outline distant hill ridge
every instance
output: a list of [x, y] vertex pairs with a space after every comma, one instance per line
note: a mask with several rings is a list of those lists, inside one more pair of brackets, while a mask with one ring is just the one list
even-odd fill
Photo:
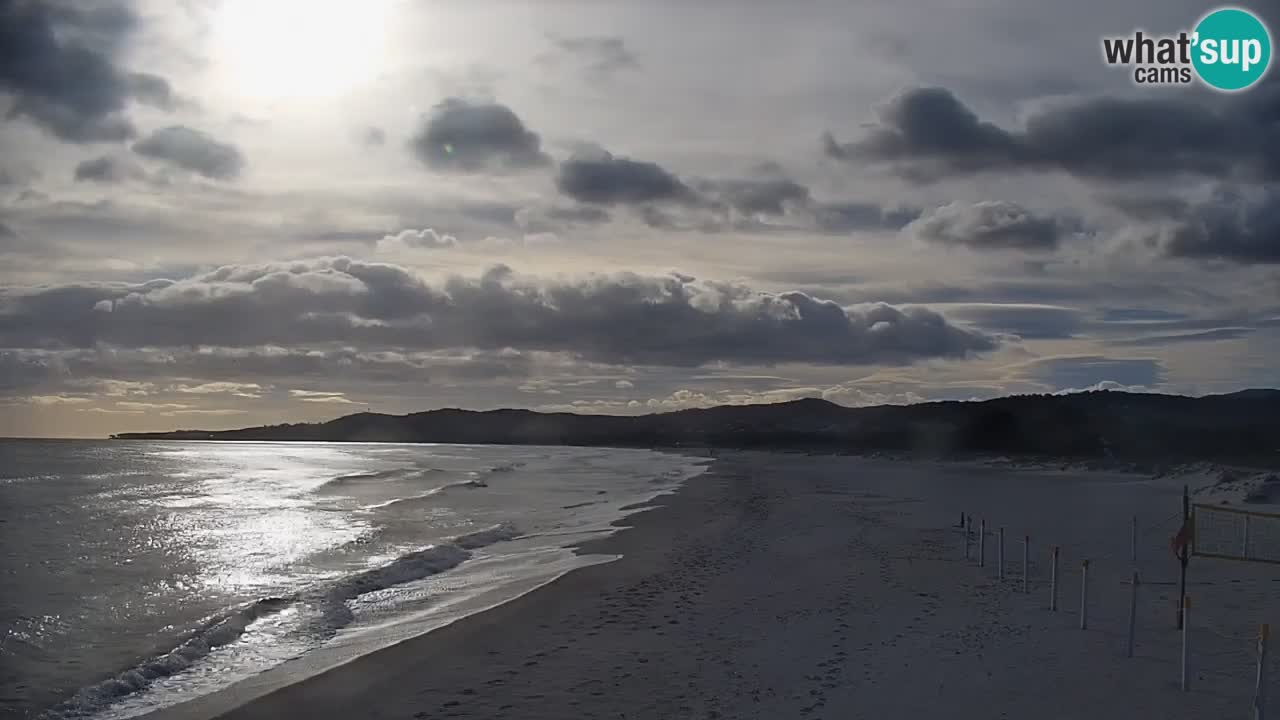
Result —
[[1058, 395], [1021, 395], [982, 401], [944, 401], [911, 405], [850, 408], [816, 398], [764, 405], [731, 405], [638, 416], [583, 415], [512, 409], [485, 411], [444, 409], [401, 415], [358, 413], [322, 423], [277, 425], [225, 431], [188, 430], [112, 435], [117, 439], [483, 443], [641, 447], [704, 447], [802, 449], [838, 452], [904, 452], [930, 456], [981, 453], [1082, 458], [1261, 461], [1271, 465], [1280, 460], [1280, 390], [1256, 389], [1202, 397], [1105, 391]]

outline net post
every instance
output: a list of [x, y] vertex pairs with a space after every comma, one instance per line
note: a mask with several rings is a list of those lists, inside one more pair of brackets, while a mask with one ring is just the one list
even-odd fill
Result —
[[1181, 618], [1182, 639], [1181, 654], [1181, 677], [1180, 686], [1182, 691], [1185, 692], [1189, 690], [1189, 672], [1188, 668], [1189, 648], [1189, 624], [1188, 611], [1191, 605], [1190, 598], [1185, 596], [1182, 598]]
[[1243, 536], [1241, 552], [1241, 559], [1248, 560], [1248, 555], [1250, 532], [1250, 516], [1245, 514], [1243, 524]]
[[1081, 585], [1080, 622], [1080, 630], [1087, 630], [1088, 620], [1088, 582], [1089, 560], [1083, 560], [1081, 567], [1081, 576], [1082, 580]]
[[1051, 579], [1050, 586], [1051, 590], [1050, 607], [1050, 611], [1057, 611], [1058, 607], [1058, 570], [1060, 551], [1058, 546], [1052, 547], [1051, 572]]
[[1132, 571], [1131, 586], [1131, 599], [1129, 617], [1127, 649], [1127, 657], [1132, 658], [1135, 650], [1136, 618], [1138, 595], [1138, 590], [1140, 582], [1139, 572], [1136, 569]]
[[1137, 566], [1138, 556], [1138, 519], [1136, 514], [1131, 517], [1131, 561], [1135, 567]]
[[[1185, 624], [1187, 567], [1189, 562], [1190, 539], [1182, 545], [1179, 552], [1180, 570], [1180, 581], [1179, 604], [1177, 622], [1178, 629], [1183, 629]], [[1182, 500], [1183, 528], [1189, 527], [1190, 517], [1189, 486], [1184, 485]]]
[[1022, 561], [1022, 590], [1024, 594], [1029, 594], [1029, 560], [1030, 536], [1025, 534]]
[[986, 535], [985, 528], [985, 519], [980, 521], [978, 545], [979, 559], [979, 567], [985, 567], [985, 539]]
[[1004, 528], [1002, 526], [998, 532], [998, 577], [1000, 580], [1004, 580], [1005, 570], [1005, 555], [1004, 551], [1005, 547], [1004, 536]]
[[1257, 666], [1253, 706], [1253, 720], [1264, 720], [1265, 708], [1266, 668], [1269, 633], [1269, 624], [1264, 623], [1259, 625], [1259, 629], [1257, 641]]

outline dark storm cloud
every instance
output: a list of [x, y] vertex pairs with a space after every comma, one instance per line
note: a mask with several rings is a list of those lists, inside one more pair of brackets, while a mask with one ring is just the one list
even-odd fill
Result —
[[166, 80], [150, 74], [128, 73], [117, 66], [114, 57], [137, 23], [129, 7], [113, 2], [90, 4], [20, 0], [0, 0], [0, 91], [12, 96], [10, 116], [26, 118], [59, 138], [69, 142], [118, 142], [134, 137], [136, 130], [124, 112], [131, 98], [167, 109], [173, 105], [173, 94]]
[[86, 181], [104, 183], [116, 183], [143, 178], [145, 174], [142, 168], [128, 159], [109, 155], [83, 161], [77, 164], [73, 175], [77, 181]]
[[1015, 203], [999, 201], [986, 201], [969, 204], [954, 203], [929, 211], [905, 227], [903, 231], [923, 241], [948, 245], [958, 245], [980, 250], [1015, 249], [1033, 251], [1052, 250], [1057, 247], [1062, 229], [1056, 218], [1038, 216]]
[[1228, 208], [1215, 207], [1202, 209], [1197, 217], [1175, 228], [1169, 238], [1166, 248], [1167, 254], [1176, 257], [1229, 260], [1233, 261], [1271, 264], [1280, 263], [1280, 210], [1272, 206], [1251, 209], [1251, 215], [1244, 217], [1228, 214]]
[[1270, 264], [1280, 263], [1280, 188], [1274, 185], [1252, 186], [1226, 185], [1218, 188], [1208, 200], [1195, 202], [1172, 196], [1123, 196], [1106, 200], [1111, 206], [1140, 223], [1137, 234], [1141, 241], [1157, 248], [1170, 257], [1206, 260], [1225, 260], [1239, 263]]
[[1128, 99], [1104, 97], [1049, 105], [1031, 116], [1021, 130], [1008, 130], [982, 120], [949, 91], [938, 87], [912, 89], [897, 96], [882, 109], [877, 124], [859, 138], [843, 145], [828, 133], [823, 139], [826, 155], [853, 163], [889, 165], [907, 179], [921, 183], [986, 171], [1061, 170], [1083, 178], [1122, 180], [1165, 178], [1172, 174], [1271, 179], [1280, 177], [1280, 83], [1271, 83], [1250, 92], [1248, 98], [1232, 98], [1211, 106], [1186, 97], [1159, 97]]
[[594, 150], [579, 153], [561, 164], [556, 183], [561, 193], [580, 202], [606, 205], [623, 204], [642, 204], [666, 202], [690, 202], [696, 200], [696, 193], [677, 177], [656, 163], [637, 161], [615, 156], [607, 151]]
[[858, 141], [842, 145], [830, 134], [823, 136], [825, 154], [838, 159], [854, 161], [901, 163], [903, 172], [915, 179], [926, 180], [936, 177], [1006, 167], [1016, 163], [1022, 152], [1017, 140], [1003, 129], [982, 120], [944, 88], [919, 88], [900, 94], [881, 109], [879, 123]]
[[566, 352], [580, 359], [606, 363], [696, 366], [714, 362], [753, 363], [807, 362], [844, 365], [908, 362], [931, 357], [958, 357], [995, 348], [995, 338], [953, 325], [935, 311], [878, 304], [845, 307], [798, 292], [768, 293], [733, 284], [697, 281], [683, 276], [649, 277], [625, 273], [573, 281], [519, 277], [501, 265], [476, 278], [453, 276], [431, 285], [400, 267], [338, 258], [278, 265], [229, 266], [178, 281], [156, 280], [144, 285], [81, 285], [5, 291], [0, 296], [0, 347], [48, 349], [105, 345], [126, 348], [217, 346], [221, 347], [351, 345], [370, 350], [418, 351], [452, 349]]
[[547, 166], [552, 160], [542, 151], [540, 135], [527, 129], [522, 120], [509, 108], [501, 104], [486, 102], [473, 102], [458, 98], [450, 98], [437, 105], [423, 121], [423, 125], [410, 142], [411, 151], [425, 165], [435, 170], [460, 172], [507, 171]]
[[588, 80], [599, 82], [606, 81], [619, 72], [638, 67], [639, 63], [637, 58], [627, 46], [623, 38], [616, 36], [580, 36], [576, 37], [552, 37], [553, 50], [539, 56], [538, 63], [555, 66], [572, 63], [579, 67]]
[[1186, 208], [1181, 214], [1175, 214], [1172, 227], [1167, 230], [1164, 248], [1167, 254], [1174, 257], [1227, 260], [1238, 262], [1271, 264], [1280, 263], [1280, 189], [1269, 188], [1256, 192], [1220, 192], [1210, 201]]
[[212, 179], [231, 180], [239, 176], [245, 164], [244, 157], [235, 146], [221, 142], [201, 131], [182, 126], [171, 126], [155, 131], [132, 146], [134, 153], [167, 163]]

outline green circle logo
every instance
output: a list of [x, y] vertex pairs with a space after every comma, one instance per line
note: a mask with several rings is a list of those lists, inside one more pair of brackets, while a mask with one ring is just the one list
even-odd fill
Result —
[[1271, 38], [1268, 29], [1260, 19], [1248, 11], [1237, 8], [1221, 8], [1208, 13], [1196, 26], [1193, 36], [1192, 63], [1201, 80], [1211, 87], [1223, 91], [1238, 91], [1252, 86], [1261, 79], [1269, 67], [1271, 56]]

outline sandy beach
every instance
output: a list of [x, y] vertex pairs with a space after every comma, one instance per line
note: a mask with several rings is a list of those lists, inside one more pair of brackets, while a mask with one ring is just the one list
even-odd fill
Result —
[[[262, 696], [265, 681], [251, 682], [147, 717], [160, 720], [302, 718], [874, 718], [889, 717], [1022, 718], [1245, 717], [1253, 690], [1251, 624], [1273, 610], [1270, 576], [1243, 565], [1196, 568], [1194, 590], [1217, 625], [1196, 634], [1197, 661], [1190, 693], [1177, 689], [1179, 636], [1171, 628], [1175, 563], [1167, 555], [1167, 534], [1161, 526], [1143, 534], [1144, 572], [1153, 582], [1140, 598], [1136, 657], [1123, 655], [1129, 601], [1128, 560], [1112, 562], [1115, 552], [1084, 547], [1089, 538], [1064, 537], [1060, 611], [1049, 613], [1047, 575], [1038, 545], [1026, 594], [1019, 576], [1021, 542], [1008, 541], [1007, 577], [996, 577], [992, 546], [986, 568], [963, 558], [956, 520], [965, 503], [1019, 505], [1018, 488], [1061, 487], [1065, 479], [1029, 471], [746, 452], [722, 458], [710, 470], [626, 521], [628, 528], [579, 552], [623, 555], [621, 560], [576, 570], [513, 601]], [[1117, 496], [1160, 505], [1148, 517], [1162, 516], [1177, 492], [1172, 482], [1104, 474], [1078, 478], [1069, 496], [1127, 513]], [[1074, 572], [1082, 555], [1096, 557], [1088, 632], [1078, 628], [1079, 584]], [[1025, 523], [1063, 537], [1085, 522], [1051, 524], [1072, 509], [1049, 499]]]

